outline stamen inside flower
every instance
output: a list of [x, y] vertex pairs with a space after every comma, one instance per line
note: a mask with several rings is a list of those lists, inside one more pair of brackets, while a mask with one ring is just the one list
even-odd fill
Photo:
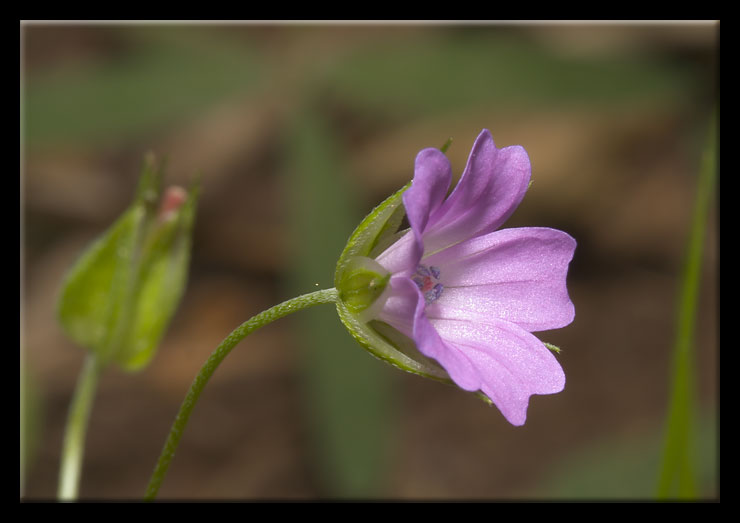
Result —
[[439, 268], [435, 266], [428, 266], [421, 264], [417, 266], [417, 270], [412, 279], [423, 293], [426, 305], [429, 305], [438, 299], [442, 294], [444, 287], [439, 281], [441, 272]]

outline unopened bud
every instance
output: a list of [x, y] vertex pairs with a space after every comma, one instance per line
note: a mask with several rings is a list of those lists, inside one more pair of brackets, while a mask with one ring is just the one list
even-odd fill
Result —
[[350, 312], [358, 314], [371, 307], [378, 299], [385, 289], [390, 278], [390, 273], [374, 260], [367, 257], [353, 257], [346, 265], [337, 282], [337, 289], [340, 300], [346, 305]]
[[177, 186], [170, 187], [162, 194], [161, 187], [162, 171], [151, 154], [146, 159], [134, 201], [122, 215], [80, 258], [70, 271], [63, 286], [58, 306], [59, 319], [66, 332], [75, 342], [93, 352], [105, 363], [113, 361], [128, 370], [140, 369], [150, 361], [178, 304], [186, 284], [190, 253], [191, 235], [197, 197], [197, 184], [188, 192]]
[[168, 221], [174, 217], [179, 209], [180, 209], [187, 199], [188, 193], [182, 187], [176, 186], [171, 186], [166, 189], [162, 198], [157, 216], [159, 221], [162, 222]]

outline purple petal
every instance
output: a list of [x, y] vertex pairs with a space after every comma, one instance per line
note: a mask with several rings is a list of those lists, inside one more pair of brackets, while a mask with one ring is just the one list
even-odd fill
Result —
[[469, 157], [468, 162], [459, 182], [450, 196], [429, 219], [425, 229], [424, 244], [426, 252], [434, 252], [472, 237], [489, 233], [500, 227], [519, 205], [527, 189], [531, 174], [530, 158], [520, 145], [497, 149], [488, 130], [483, 130], [476, 140]]
[[403, 201], [411, 227], [416, 231], [423, 233], [427, 226], [429, 216], [441, 206], [447, 194], [451, 180], [451, 167], [448, 159], [439, 149], [428, 148], [419, 152], [415, 161], [414, 177], [411, 186], [403, 195]]
[[413, 232], [401, 238], [375, 259], [392, 274], [406, 274], [413, 273], [424, 251], [422, 235], [427, 225], [430, 215], [435, 212], [442, 204], [448, 191], [451, 180], [451, 167], [448, 159], [439, 149], [429, 148], [419, 152], [416, 158], [414, 176], [412, 184], [403, 195], [404, 206]]
[[515, 228], [501, 230], [463, 242], [424, 259], [424, 263], [440, 267], [440, 280], [444, 287], [439, 299], [427, 306], [426, 315], [431, 318], [462, 319], [486, 323], [490, 318], [501, 319], [514, 323], [530, 332], [559, 328], [572, 322], [575, 314], [574, 306], [569, 297], [566, 282], [568, 266], [573, 256], [576, 243], [574, 239], [562, 231], [546, 228]]
[[[476, 387], [483, 391], [501, 411], [505, 418], [514, 425], [524, 425], [529, 399], [532, 394], [551, 394], [564, 390], [565, 376], [560, 365], [552, 353], [533, 335], [513, 324], [498, 320], [491, 320], [487, 325], [466, 321], [433, 319], [431, 324], [446, 346], [464, 354], [474, 368], [465, 382], [466, 390], [475, 390], [470, 387], [473, 375], [479, 376], [480, 382]], [[444, 363], [439, 361], [448, 370]]]
[[481, 379], [472, 363], [463, 352], [444, 342], [424, 314], [425, 300], [417, 285], [410, 279], [406, 277], [392, 277], [389, 283], [391, 290], [390, 295], [377, 319], [387, 323], [414, 340], [421, 353], [438, 361], [448, 373], [453, 381], [460, 387], [469, 391], [479, 390]]
[[388, 296], [384, 304], [382, 309], [378, 315], [377, 319], [387, 323], [408, 337], [413, 338], [413, 327], [419, 305], [419, 290], [415, 283], [407, 277], [401, 276], [393, 276], [388, 283]]
[[414, 233], [410, 229], [408, 232], [391, 245], [382, 253], [376, 257], [376, 261], [382, 265], [389, 273], [400, 275], [409, 276], [414, 273], [423, 252], [420, 248]]

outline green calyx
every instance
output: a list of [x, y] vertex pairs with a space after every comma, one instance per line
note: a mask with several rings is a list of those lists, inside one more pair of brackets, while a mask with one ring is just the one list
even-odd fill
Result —
[[402, 197], [409, 183], [384, 201], [363, 220], [350, 237], [337, 265], [335, 277], [335, 286], [338, 292], [337, 309], [340, 319], [354, 339], [374, 356], [402, 370], [451, 384], [448, 374], [435, 362], [427, 358], [416, 350], [414, 342], [388, 325], [374, 319], [376, 313], [384, 304], [384, 292], [389, 289], [388, 283], [391, 275], [374, 258], [399, 238], [398, 230], [404, 215]]
[[390, 274], [375, 260], [365, 257], [355, 257], [350, 260], [337, 279], [337, 289], [339, 298], [351, 313], [358, 314], [366, 310], [374, 304], [384, 291], [390, 278]]

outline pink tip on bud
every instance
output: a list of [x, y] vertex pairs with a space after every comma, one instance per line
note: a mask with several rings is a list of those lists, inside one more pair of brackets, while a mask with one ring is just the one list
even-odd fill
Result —
[[171, 186], [166, 189], [161, 201], [160, 208], [158, 212], [158, 219], [163, 222], [172, 218], [184, 203], [187, 198], [187, 192], [182, 187], [176, 186]]

